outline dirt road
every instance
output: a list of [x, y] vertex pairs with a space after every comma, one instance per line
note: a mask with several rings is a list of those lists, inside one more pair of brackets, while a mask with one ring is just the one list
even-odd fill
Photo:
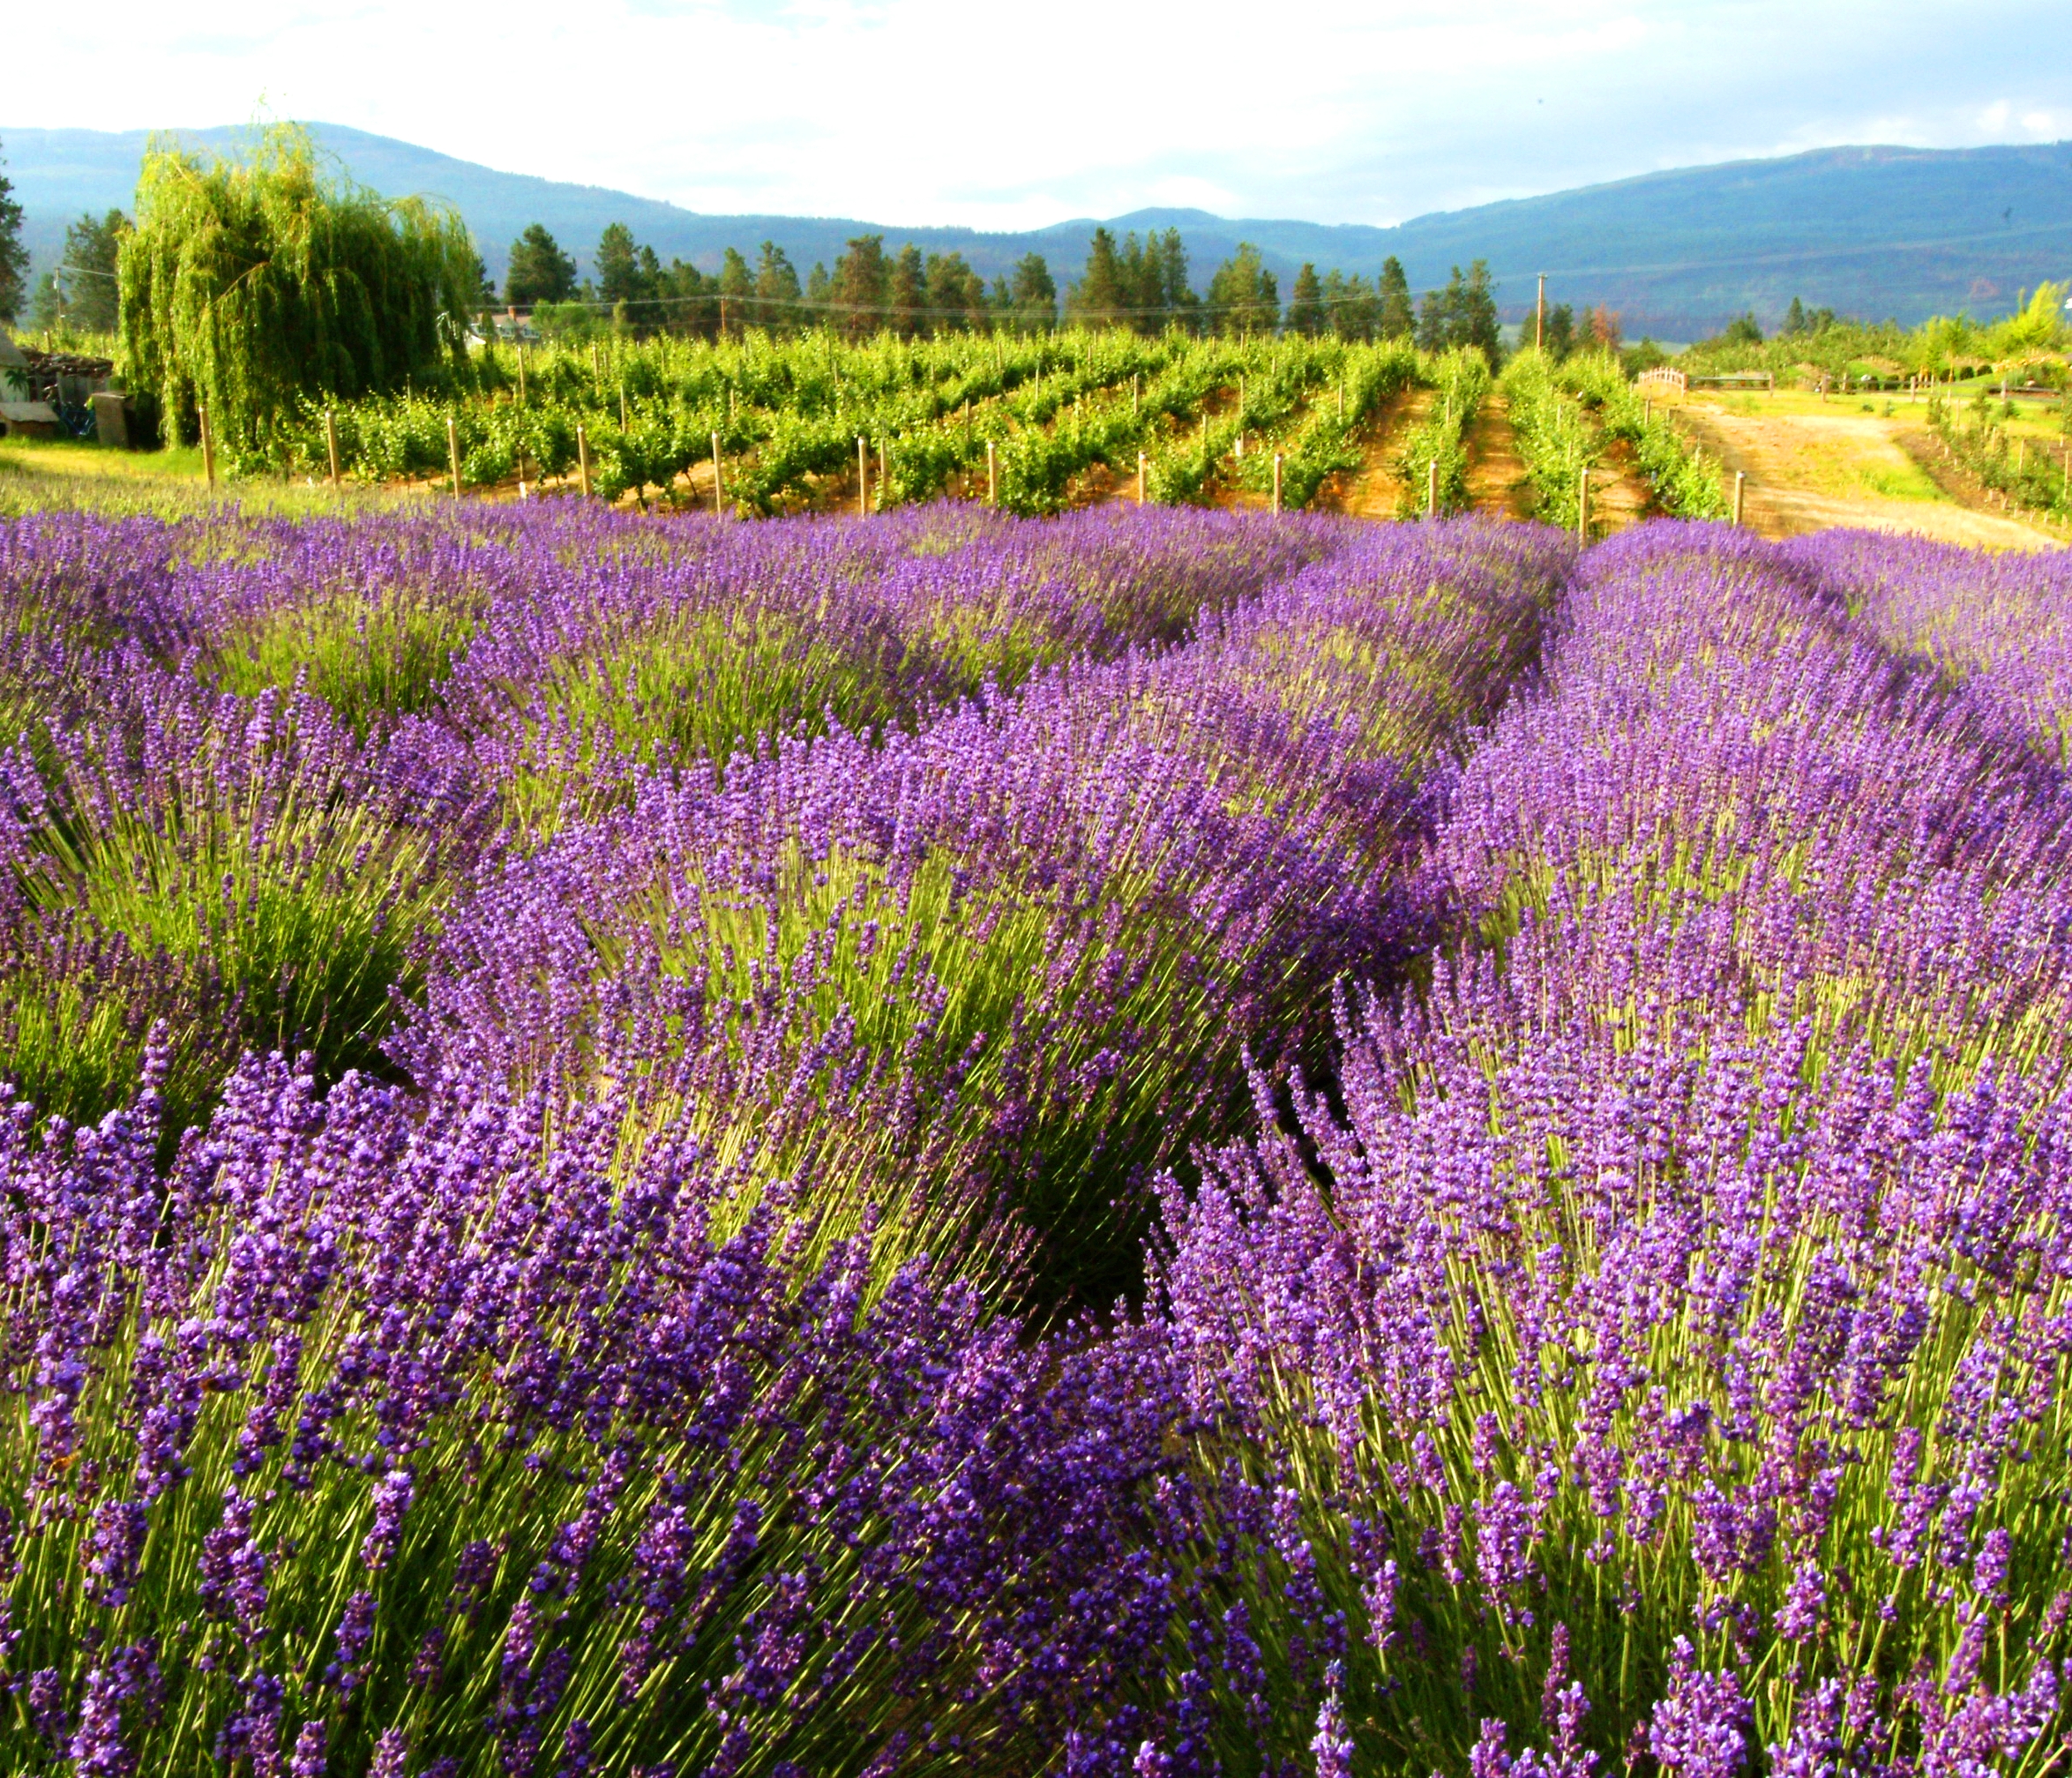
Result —
[[1923, 424], [1917, 410], [1887, 415], [1863, 412], [1802, 411], [1802, 405], [1749, 397], [1721, 401], [1696, 399], [1679, 407], [1679, 419], [1727, 472], [1747, 474], [1744, 521], [1764, 538], [1782, 538], [1835, 526], [1914, 534], [1965, 545], [2030, 549], [2060, 546], [2063, 541], [2037, 525], [1967, 504], [1927, 475], [1902, 442], [1902, 434]]

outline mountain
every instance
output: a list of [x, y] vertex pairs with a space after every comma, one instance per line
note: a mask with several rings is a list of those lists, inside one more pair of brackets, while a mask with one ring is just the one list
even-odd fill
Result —
[[[1886, 146], [1849, 147], [1642, 175], [1614, 183], [1416, 218], [1394, 228], [1218, 217], [1201, 211], [1148, 209], [1107, 220], [1116, 231], [1179, 228], [1190, 250], [1197, 287], [1240, 241], [1253, 241], [1287, 285], [1301, 261], [1373, 275], [1385, 254], [1397, 254], [1419, 291], [1477, 256], [1490, 260], [1507, 320], [1530, 312], [1537, 273], [1548, 273], [1550, 300], [1619, 310], [1629, 336], [1702, 338], [1745, 309], [1774, 324], [1795, 295], [1846, 314], [1917, 321], [1936, 312], [2003, 313], [2040, 280], [2072, 278], [2072, 142], [1938, 151]], [[419, 194], [450, 201], [468, 220], [493, 272], [500, 273], [508, 245], [528, 223], [541, 220], [580, 259], [608, 222], [623, 221], [661, 254], [714, 269], [728, 244], [752, 257], [761, 240], [777, 241], [804, 273], [817, 260], [832, 265], [849, 237], [869, 231], [931, 251], [959, 251], [990, 279], [1029, 250], [1043, 254], [1062, 283], [1078, 272], [1095, 220], [1081, 218], [1025, 234], [892, 225], [847, 219], [704, 214], [616, 190], [503, 172], [344, 126], [316, 123], [312, 133], [355, 178], [392, 195]], [[56, 263], [68, 219], [130, 202], [146, 133], [0, 127], [0, 151], [26, 211], [26, 235], [39, 266]], [[197, 147], [232, 148], [246, 132], [225, 128], [178, 132]]]

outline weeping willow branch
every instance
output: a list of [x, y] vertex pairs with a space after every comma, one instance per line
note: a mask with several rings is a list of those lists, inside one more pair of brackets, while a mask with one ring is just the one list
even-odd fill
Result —
[[243, 158], [205, 158], [154, 138], [141, 168], [135, 230], [123, 241], [118, 263], [124, 372], [132, 389], [158, 396], [168, 437], [195, 437], [197, 403], [206, 402], [217, 439], [239, 460], [267, 461], [275, 433], [300, 400], [385, 393], [465, 361], [460, 324], [475, 298], [478, 260], [460, 218], [416, 198], [393, 200], [323, 173], [309, 132], [295, 125], [268, 128]]

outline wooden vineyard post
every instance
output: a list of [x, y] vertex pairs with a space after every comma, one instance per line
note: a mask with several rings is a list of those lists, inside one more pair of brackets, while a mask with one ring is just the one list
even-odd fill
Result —
[[864, 436], [859, 434], [856, 440], [859, 483], [857, 499], [857, 514], [861, 517], [867, 515], [868, 470], [866, 444]]
[[988, 489], [988, 505], [997, 507], [999, 504], [996, 446], [994, 441], [988, 439], [986, 447]]
[[1283, 511], [1283, 453], [1276, 452], [1273, 458], [1272, 512], [1277, 515]]
[[723, 467], [719, 432], [715, 430], [711, 434], [714, 474], [714, 512], [715, 517], [722, 516]]
[[1141, 373], [1133, 373], [1133, 415], [1138, 415], [1141, 410]]
[[630, 430], [630, 419], [627, 398], [623, 382], [618, 388], [620, 428], [622, 434]]
[[1438, 515], [1439, 499], [1439, 467], [1436, 456], [1428, 462], [1427, 517], [1435, 519]]
[[878, 449], [878, 471], [879, 480], [878, 500], [880, 510], [884, 508], [889, 480], [889, 457], [887, 442], [881, 437]]
[[213, 441], [206, 403], [198, 405], [199, 439], [203, 454], [206, 483], [209, 489], [213, 490], [216, 484]]
[[1735, 474], [1732, 496], [1732, 525], [1739, 528], [1743, 522], [1745, 473], [1737, 471]]
[[1346, 408], [1345, 399], [1345, 383], [1343, 374], [1338, 381], [1337, 391], [1337, 416], [1341, 421], [1344, 420]]
[[1590, 493], [1590, 471], [1587, 464], [1579, 472], [1577, 535], [1578, 545], [1587, 544], [1588, 537]]
[[526, 350], [521, 343], [518, 348], [519, 397], [521, 406], [527, 402], [527, 385]]
[[585, 499], [590, 497], [592, 490], [590, 463], [585, 427], [579, 424], [576, 430], [580, 490]]
[[334, 412], [327, 407], [325, 416], [325, 422], [330, 483], [335, 489], [340, 485], [341, 478]]
[[1140, 451], [1138, 455], [1137, 470], [1137, 503], [1141, 508], [1146, 504], [1147, 489], [1147, 454]]
[[1537, 279], [1537, 294], [1536, 304], [1536, 333], [1535, 340], [1536, 350], [1544, 349], [1545, 275], [1542, 273]]
[[[458, 498], [461, 494], [460, 462], [455, 419], [450, 413], [446, 419], [446, 433], [449, 450], [449, 463], [453, 493]], [[523, 498], [522, 456], [520, 461], [520, 492]]]

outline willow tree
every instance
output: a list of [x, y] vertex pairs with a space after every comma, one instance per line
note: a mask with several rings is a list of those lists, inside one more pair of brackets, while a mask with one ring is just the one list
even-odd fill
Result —
[[285, 124], [264, 131], [243, 157], [204, 157], [154, 138], [142, 163], [134, 231], [123, 239], [118, 266], [125, 372], [131, 389], [157, 395], [168, 436], [194, 437], [197, 403], [207, 403], [214, 435], [232, 452], [264, 457], [276, 424], [304, 397], [349, 397], [393, 390], [465, 356], [462, 325], [475, 297], [476, 256], [460, 217], [415, 198], [392, 200], [324, 172], [308, 131]]

